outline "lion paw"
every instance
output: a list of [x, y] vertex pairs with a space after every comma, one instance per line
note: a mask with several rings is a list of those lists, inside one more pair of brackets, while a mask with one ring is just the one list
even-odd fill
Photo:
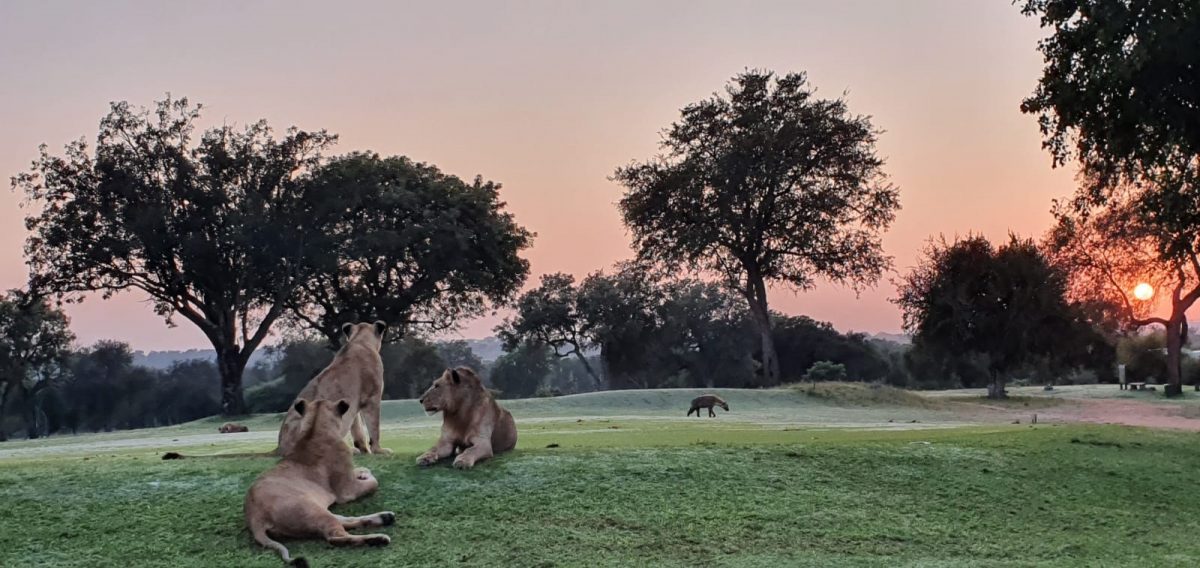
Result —
[[470, 469], [473, 467], [474, 463], [468, 459], [464, 459], [462, 455], [460, 455], [459, 458], [455, 459], [453, 463], [453, 467], [457, 469]]
[[364, 543], [369, 546], [385, 546], [390, 544], [390, 538], [385, 535], [371, 535], [364, 538]]
[[393, 452], [389, 449], [381, 447], [371, 449], [371, 453], [377, 455], [391, 455]]
[[416, 462], [418, 466], [425, 467], [431, 466], [437, 463], [438, 459], [436, 455], [432, 454], [426, 453], [417, 458]]

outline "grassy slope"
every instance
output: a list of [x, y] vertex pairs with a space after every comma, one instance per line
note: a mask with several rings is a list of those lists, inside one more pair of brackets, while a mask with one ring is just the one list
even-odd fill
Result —
[[[359, 458], [382, 480], [378, 495], [339, 510], [354, 513], [390, 509], [400, 513], [391, 548], [333, 551], [320, 542], [291, 543], [293, 552], [306, 555], [317, 566], [631, 566], [1194, 566], [1200, 563], [1200, 543], [1195, 542], [1200, 495], [1190, 489], [1200, 462], [1194, 435], [1104, 426], [990, 426], [929, 430], [829, 429], [802, 427], [814, 418], [843, 412], [851, 424], [908, 416], [937, 419], [940, 409], [870, 405], [913, 402], [865, 394], [829, 393], [821, 397], [779, 391], [727, 393], [734, 411], [717, 419], [684, 419], [676, 400], [692, 393], [609, 393], [544, 401], [515, 401], [508, 405], [523, 419], [520, 449], [466, 473], [443, 467], [420, 471], [411, 462], [432, 440], [431, 420], [399, 405], [390, 405], [387, 443], [397, 455]], [[160, 462], [155, 446], [94, 455], [61, 453], [0, 459], [0, 566], [279, 566], [276, 556], [251, 546], [241, 524], [241, 499], [248, 484], [272, 462], [263, 458]]]

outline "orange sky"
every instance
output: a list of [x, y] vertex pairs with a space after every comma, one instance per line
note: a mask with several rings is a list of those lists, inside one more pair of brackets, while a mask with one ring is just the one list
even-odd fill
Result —
[[[80, 135], [92, 139], [111, 99], [147, 105], [168, 91], [206, 104], [208, 120], [243, 124], [262, 117], [277, 127], [325, 128], [341, 135], [337, 153], [366, 149], [427, 161], [466, 179], [479, 174], [504, 184], [502, 195], [521, 224], [539, 234], [531, 251], [532, 278], [557, 270], [582, 275], [632, 255], [615, 206], [621, 188], [606, 179], [617, 166], [653, 155], [661, 131], [685, 105], [710, 95], [745, 67], [808, 72], [810, 80], [828, 97], [847, 91], [852, 112], [869, 114], [884, 133], [878, 146], [900, 191], [903, 208], [884, 242], [900, 271], [908, 270], [927, 236], [975, 231], [996, 239], [1011, 231], [1038, 236], [1048, 227], [1050, 200], [1072, 192], [1072, 172], [1051, 169], [1034, 120], [1017, 109], [1040, 75], [1039, 28], [1005, 0], [701, 2], [683, 1], [377, 3], [241, 2], [3, 2], [0, 7], [0, 170], [7, 177], [25, 168], [43, 141], [56, 149]], [[130, 293], [109, 301], [91, 300], [68, 310], [83, 345], [105, 337], [128, 341], [138, 350], [207, 347], [199, 332], [185, 324], [169, 331], [142, 298]], [[831, 321], [839, 330], [898, 331], [899, 313], [887, 300], [895, 291], [888, 281], [858, 297], [848, 290], [825, 285], [803, 295], [776, 288], [772, 308]], [[0, 287], [17, 287], [25, 281], [21, 196], [0, 190]], [[464, 324], [464, 337], [488, 336], [497, 317]]]

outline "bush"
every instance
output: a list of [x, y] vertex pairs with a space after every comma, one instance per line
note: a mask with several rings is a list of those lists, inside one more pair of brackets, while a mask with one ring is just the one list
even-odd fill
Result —
[[291, 403], [298, 391], [289, 384], [285, 377], [282, 376], [273, 380], [258, 384], [245, 390], [245, 399], [249, 413], [273, 413], [285, 411]]
[[847, 377], [846, 369], [845, 365], [826, 361], [818, 361], [811, 366], [805, 374], [804, 379], [811, 382], [846, 381]]

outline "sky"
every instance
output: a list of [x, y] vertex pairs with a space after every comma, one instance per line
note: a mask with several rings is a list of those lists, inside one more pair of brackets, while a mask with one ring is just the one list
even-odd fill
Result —
[[[543, 273], [566, 272], [580, 277], [633, 255], [617, 210], [622, 188], [608, 179], [616, 167], [654, 156], [662, 132], [687, 104], [709, 97], [745, 68], [806, 72], [821, 97], [846, 96], [851, 112], [868, 115], [883, 133], [877, 144], [888, 174], [900, 190], [902, 209], [884, 239], [885, 251], [895, 258], [895, 273], [861, 294], [826, 283], [803, 293], [777, 287], [771, 291], [772, 309], [828, 321], [841, 331], [898, 332], [901, 323], [891, 280], [910, 269], [930, 236], [978, 233], [999, 240], [1010, 232], [1039, 237], [1049, 226], [1051, 200], [1073, 192], [1073, 171], [1052, 168], [1033, 117], [1020, 113], [1019, 102], [1033, 90], [1041, 71], [1038, 25], [1005, 0], [682, 1], [372, 2], [117, 2], [9, 0], [0, 4], [0, 173], [6, 178], [26, 170], [43, 142], [55, 150], [80, 137], [93, 141], [111, 100], [147, 106], [169, 93], [203, 103], [212, 123], [246, 124], [265, 117], [276, 128], [328, 129], [341, 137], [334, 154], [363, 150], [412, 157], [469, 180], [478, 174], [504, 184], [500, 195], [520, 223], [538, 235], [530, 251], [531, 287]], [[204, 348], [207, 340], [186, 322], [170, 330], [138, 293], [124, 293], [106, 301], [97, 296], [67, 310], [80, 345], [116, 338], [140, 350]], [[22, 195], [0, 187], [0, 289], [25, 283]], [[503, 313], [463, 323], [458, 335], [469, 338], [489, 336]]]

